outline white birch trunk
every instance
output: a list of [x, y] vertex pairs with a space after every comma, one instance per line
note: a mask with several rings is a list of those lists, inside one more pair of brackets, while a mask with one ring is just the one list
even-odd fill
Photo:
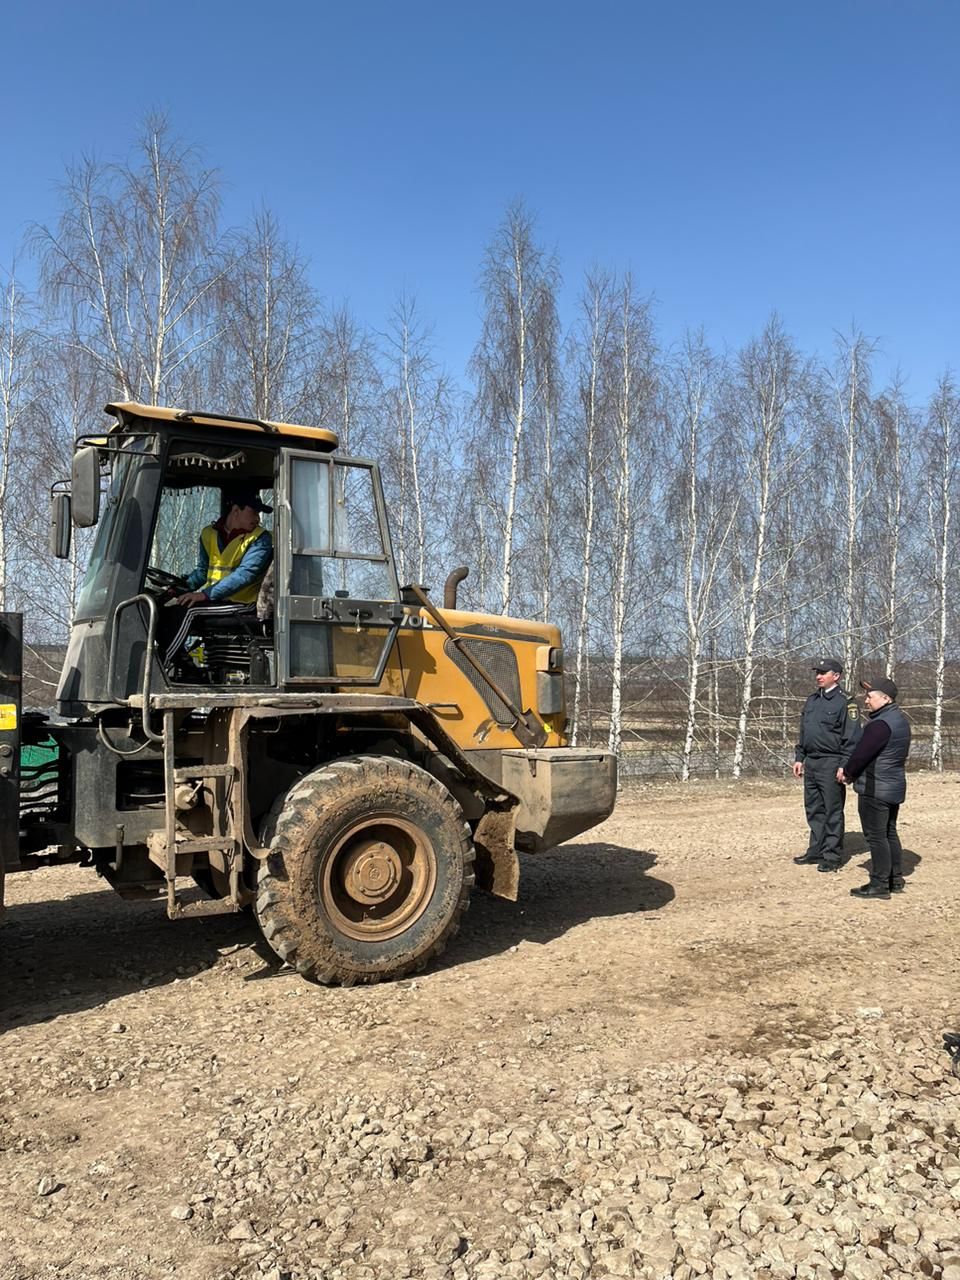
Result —
[[487, 529], [487, 515], [486, 506], [482, 496], [477, 490], [478, 516], [478, 545], [476, 551], [476, 576], [478, 597], [482, 608], [486, 606], [490, 584], [491, 571]]
[[885, 676], [892, 680], [896, 662], [896, 644], [898, 621], [898, 606], [900, 537], [903, 497], [903, 479], [900, 418], [901, 410], [899, 403], [896, 408], [893, 426], [893, 493], [891, 497], [890, 526], [890, 553], [886, 594], [887, 606], [887, 632], [885, 650]]
[[542, 528], [542, 571], [540, 618], [545, 623], [549, 621], [552, 597], [553, 544], [556, 534], [553, 524], [553, 413], [551, 395], [551, 389], [548, 384], [544, 389], [543, 401], [544, 445], [541, 504]]
[[736, 780], [741, 777], [745, 751], [748, 719], [753, 693], [756, 646], [759, 623], [759, 606], [763, 581], [769, 508], [771, 445], [768, 422], [760, 447], [758, 500], [756, 537], [754, 545], [754, 559], [748, 595], [748, 607], [744, 633], [743, 679], [734, 750], [732, 774]]
[[418, 455], [418, 417], [410, 370], [409, 329], [404, 325], [402, 359], [402, 376], [407, 428], [407, 450], [409, 461], [415, 523], [415, 539], [417, 574], [417, 581], [423, 583], [425, 575], [425, 524]]
[[700, 668], [700, 652], [699, 629], [691, 633], [688, 642], [688, 669], [687, 692], [686, 725], [682, 752], [681, 781], [689, 781], [691, 774], [691, 761], [696, 727]]
[[412, 580], [408, 558], [407, 507], [408, 469], [406, 424], [403, 406], [398, 400], [396, 408], [397, 444], [398, 453], [397, 462], [397, 499], [394, 509], [394, 518], [396, 522], [396, 551], [402, 584]]
[[583, 565], [574, 675], [574, 703], [571, 741], [573, 746], [578, 744], [582, 709], [590, 594], [594, 528], [595, 484], [593, 472], [593, 439], [589, 437], [586, 462], [587, 468], [587, 486], [583, 551]]
[[501, 613], [509, 614], [511, 601], [513, 564], [513, 543], [519, 472], [520, 445], [526, 421], [527, 345], [527, 322], [524, 271], [519, 244], [514, 240], [514, 283], [517, 312], [516, 354], [517, 360], [516, 394], [513, 409], [511, 450], [505, 519], [501, 595]]
[[721, 728], [720, 705], [719, 670], [716, 639], [711, 637], [710, 648], [710, 710], [714, 765], [714, 778], [719, 779], [721, 775]]
[[83, 232], [93, 268], [94, 282], [91, 288], [91, 302], [100, 313], [104, 335], [113, 366], [109, 372], [124, 400], [135, 400], [135, 390], [122, 355], [108, 272], [104, 260], [92, 204], [92, 198], [89, 185], [85, 184], [83, 188], [82, 210]]
[[845, 496], [844, 633], [844, 670], [849, 673], [853, 670], [855, 658], [855, 618], [854, 595], [856, 584], [856, 539], [858, 514], [856, 476], [856, 447], [857, 401], [859, 386], [858, 346], [855, 342], [850, 349], [850, 367], [848, 373], [848, 400], [845, 426], [844, 451], [845, 473]]
[[951, 477], [952, 425], [949, 412], [942, 412], [940, 425], [941, 437], [940, 441], [941, 453], [939, 473], [937, 477], [940, 493], [935, 582], [937, 601], [937, 613], [935, 651], [934, 719], [931, 742], [931, 766], [938, 771], [943, 771], [943, 752], [942, 733], [946, 662], [949, 546], [952, 511]]
[[631, 496], [630, 429], [634, 411], [632, 373], [633, 354], [627, 309], [628, 298], [625, 294], [622, 332], [620, 340], [621, 382], [617, 415], [617, 469], [615, 510], [616, 549], [612, 601], [612, 680], [608, 748], [619, 756], [622, 744], [622, 690], [626, 611], [627, 565], [631, 526]]
[[694, 574], [699, 538], [698, 486], [699, 482], [699, 425], [697, 415], [689, 415], [688, 450], [688, 486], [683, 575], [684, 604], [687, 628], [687, 690], [686, 723], [682, 753], [681, 780], [688, 781], [690, 777], [690, 765], [696, 728], [701, 636], [696, 598], [697, 594]]
[[935, 688], [934, 701], [934, 719], [931, 744], [931, 765], [938, 771], [943, 771], [942, 731], [945, 677], [947, 628], [947, 541], [951, 520], [950, 495], [944, 494], [943, 522], [941, 527], [942, 541], [937, 570], [938, 613], [937, 618]]
[[0, 610], [6, 610], [8, 591], [8, 540], [7, 517], [13, 441], [21, 406], [20, 401], [24, 371], [22, 367], [22, 345], [19, 332], [19, 323], [22, 306], [15, 275], [11, 272], [0, 311], [0, 334], [3, 340], [3, 348], [0, 354]]
[[577, 745], [580, 735], [591, 580], [595, 515], [595, 455], [598, 420], [598, 388], [600, 375], [599, 300], [595, 292], [592, 302], [590, 349], [585, 431], [585, 500], [581, 587], [574, 673], [574, 698], [571, 739], [572, 745]]
[[150, 377], [151, 404], [163, 403], [164, 365], [164, 350], [166, 338], [170, 284], [167, 268], [167, 214], [166, 195], [157, 133], [152, 133], [150, 141], [150, 157], [154, 189], [153, 193], [155, 204], [153, 214], [156, 220], [156, 307], [153, 319], [154, 334], [152, 367]]
[[263, 322], [262, 355], [262, 388], [257, 416], [268, 420], [272, 418], [272, 402], [273, 398], [272, 375], [273, 305], [272, 250], [268, 239], [265, 248]]

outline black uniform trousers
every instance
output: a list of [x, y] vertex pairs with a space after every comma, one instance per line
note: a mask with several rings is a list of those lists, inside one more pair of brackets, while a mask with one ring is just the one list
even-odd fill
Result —
[[889, 888], [892, 880], [902, 878], [902, 849], [897, 830], [898, 804], [892, 804], [862, 794], [858, 798], [858, 811], [864, 836], [870, 849], [871, 859], [870, 882], [878, 887]]
[[836, 773], [841, 764], [841, 756], [837, 755], [806, 756], [803, 762], [804, 772], [804, 797], [807, 821], [811, 830], [807, 855], [828, 862], [837, 863], [843, 860], [845, 786], [836, 780]]

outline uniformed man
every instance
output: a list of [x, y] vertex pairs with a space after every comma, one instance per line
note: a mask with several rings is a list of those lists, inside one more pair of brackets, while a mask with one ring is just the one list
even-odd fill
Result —
[[795, 749], [794, 777], [803, 778], [806, 816], [810, 831], [808, 850], [793, 861], [799, 865], [817, 864], [820, 872], [837, 871], [843, 864], [844, 813], [845, 789], [837, 779], [837, 770], [850, 755], [859, 737], [859, 712], [855, 701], [840, 687], [839, 678], [843, 672], [842, 662], [835, 658], [823, 658], [814, 663], [817, 690], [807, 698], [802, 711], [799, 739]]

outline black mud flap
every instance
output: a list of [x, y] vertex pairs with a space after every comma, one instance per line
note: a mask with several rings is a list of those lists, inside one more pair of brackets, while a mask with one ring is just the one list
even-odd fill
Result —
[[18, 613], [0, 613], [0, 918], [4, 909], [4, 885], [5, 871], [19, 868], [19, 772], [22, 696], [22, 615]]

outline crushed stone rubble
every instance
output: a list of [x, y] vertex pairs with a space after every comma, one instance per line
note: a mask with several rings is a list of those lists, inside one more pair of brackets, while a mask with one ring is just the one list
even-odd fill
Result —
[[[200, 1245], [217, 1250], [216, 1280], [525, 1280], [537, 1277], [742, 1280], [960, 1280], [960, 1092], [936, 1028], [919, 1030], [904, 1017], [864, 1008], [847, 1024], [835, 1019], [825, 1039], [752, 1057], [721, 1054], [644, 1070], [632, 1078], [582, 1078], [542, 1068], [513, 1107], [486, 1105], [467, 1058], [455, 1082], [432, 1064], [394, 1069], [395, 1085], [362, 1095], [346, 1091], [347, 1083], [292, 1075], [279, 1083], [241, 1078], [232, 1084], [214, 1069], [199, 1088], [194, 1050], [179, 1045], [145, 1059], [117, 1023], [92, 1053], [50, 1053], [34, 1067], [32, 1108], [43, 1108], [42, 1092], [115, 1090], [114, 1098], [160, 1087], [174, 1092], [185, 1124], [178, 1183], [155, 1188], [141, 1212], [163, 1215], [183, 1237], [184, 1257]], [[25, 1099], [17, 1085], [0, 1081], [0, 1157], [29, 1172], [31, 1216], [83, 1214], [83, 1205], [134, 1190], [120, 1159], [76, 1170], [63, 1143], [58, 1165], [21, 1123]], [[104, 1263], [58, 1276], [139, 1275], [136, 1266]], [[8, 1257], [16, 1226], [7, 1213], [0, 1229], [0, 1258]], [[46, 1274], [13, 1266], [3, 1280]]]

